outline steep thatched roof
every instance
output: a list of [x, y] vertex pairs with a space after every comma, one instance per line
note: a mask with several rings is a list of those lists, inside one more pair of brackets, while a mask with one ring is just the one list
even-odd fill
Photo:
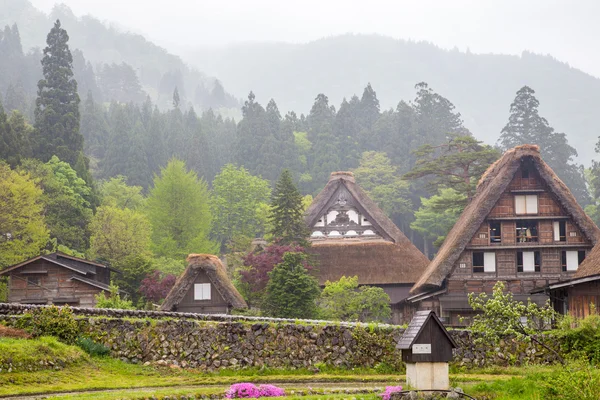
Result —
[[453, 266], [469, 242], [512, 180], [515, 173], [521, 165], [521, 160], [529, 159], [559, 203], [561, 207], [572, 216], [573, 220], [582, 232], [596, 245], [600, 236], [600, 231], [594, 223], [585, 213], [568, 188], [542, 159], [537, 145], [521, 145], [505, 152], [502, 157], [489, 167], [480, 180], [475, 194], [444, 241], [435, 258], [431, 262], [421, 277], [412, 288], [411, 293], [415, 294], [437, 289], [441, 287], [445, 279], [452, 271]]
[[314, 243], [307, 251], [316, 256], [319, 283], [323, 285], [327, 280], [332, 281], [338, 280], [343, 276], [358, 276], [360, 285], [395, 284], [414, 284], [425, 268], [428, 262], [427, 258], [419, 251], [409, 251], [403, 246], [379, 239], [370, 241], [341, 239]]
[[322, 217], [335, 199], [333, 198], [342, 185], [355, 200], [354, 204], [363, 215], [367, 216], [370, 222], [382, 238], [377, 240], [343, 239], [328, 239], [321, 241], [315, 241], [309, 251], [317, 256], [319, 278], [322, 284], [327, 280], [333, 281], [338, 280], [343, 276], [359, 276], [359, 284], [379, 284], [414, 283], [423, 271], [429, 262], [428, 258], [414, 246], [398, 227], [394, 224], [368, 195], [357, 185], [352, 172], [333, 172], [327, 185], [316, 197], [306, 212], [305, 222], [311, 227]]
[[573, 279], [585, 278], [600, 275], [600, 243], [597, 243], [590, 253], [589, 253], [585, 259], [579, 266], [576, 272], [573, 276]]
[[233, 285], [229, 278], [225, 269], [218, 257], [212, 255], [202, 254], [190, 254], [187, 259], [188, 266], [181, 276], [177, 280], [175, 284], [167, 296], [160, 309], [164, 311], [171, 311], [175, 305], [179, 304], [187, 293], [192, 287], [197, 277], [200, 272], [205, 272], [217, 290], [227, 302], [231, 304], [233, 308], [247, 308], [247, 304], [241, 295]]

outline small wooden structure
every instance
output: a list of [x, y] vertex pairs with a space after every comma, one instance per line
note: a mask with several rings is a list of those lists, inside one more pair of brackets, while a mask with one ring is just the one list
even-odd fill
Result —
[[161, 311], [171, 311], [206, 314], [229, 314], [232, 309], [246, 309], [247, 305], [243, 298], [231, 282], [223, 265], [217, 256], [203, 254], [190, 254], [187, 259], [189, 265], [178, 279], [161, 306]]
[[406, 364], [407, 384], [418, 390], [449, 390], [449, 378], [448, 363], [453, 357], [452, 349], [458, 347], [435, 313], [430, 310], [416, 312], [407, 329], [398, 343], [397, 348], [402, 350], [402, 359]]

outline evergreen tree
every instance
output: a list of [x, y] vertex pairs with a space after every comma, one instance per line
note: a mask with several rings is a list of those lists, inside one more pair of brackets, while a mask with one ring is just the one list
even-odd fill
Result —
[[361, 148], [366, 149], [372, 148], [369, 146], [371, 139], [373, 127], [379, 118], [380, 116], [380, 104], [375, 92], [369, 83], [365, 88], [360, 101], [359, 110], [359, 118], [361, 129], [360, 136], [361, 144]]
[[21, 156], [21, 148], [18, 137], [12, 128], [8, 120], [8, 118], [0, 102], [0, 160], [4, 160], [14, 167], [19, 163]]
[[99, 164], [105, 157], [107, 144], [109, 139], [109, 129], [104, 112], [101, 107], [96, 104], [91, 91], [89, 91], [83, 106], [80, 131], [84, 138], [84, 149], [85, 153], [90, 159], [91, 171], [97, 175], [100, 175]]
[[540, 148], [540, 152], [544, 160], [567, 185], [582, 206], [589, 204], [590, 199], [583, 174], [583, 168], [575, 163], [573, 158], [577, 156], [577, 151], [569, 145], [565, 134], [557, 132], [551, 127], [546, 119], [539, 115], [538, 108], [540, 103], [534, 95], [536, 91], [525, 85], [518, 91], [514, 100], [510, 107], [509, 121], [502, 130], [498, 143], [504, 151], [519, 145], [528, 144], [537, 144]]
[[362, 138], [361, 104], [357, 96], [353, 96], [349, 102], [344, 99], [335, 117], [333, 132], [340, 145], [337, 152], [340, 160], [340, 169], [345, 170], [356, 168], [360, 157], [359, 149]]
[[294, 183], [290, 171], [286, 169], [281, 174], [276, 184], [272, 195], [270, 219], [271, 225], [270, 233], [275, 241], [283, 245], [296, 243], [304, 246], [308, 245], [307, 239], [310, 233], [304, 219], [303, 197]]
[[320, 189], [326, 183], [331, 172], [339, 170], [341, 165], [341, 161], [339, 156], [340, 150], [340, 144], [338, 138], [333, 135], [333, 128], [336, 112], [334, 107], [329, 105], [327, 96], [323, 94], [318, 94], [307, 118], [307, 123], [309, 128], [307, 138], [313, 145], [313, 150], [309, 156], [308, 162], [312, 179], [309, 187], [311, 192]]
[[66, 31], [61, 28], [60, 20], [57, 20], [47, 37], [47, 46], [44, 50], [44, 55], [42, 62], [44, 78], [39, 81], [35, 113], [35, 156], [43, 161], [48, 161], [54, 154], [74, 167], [80, 154], [83, 150], [83, 137], [79, 132], [80, 117], [79, 112], [79, 96], [77, 92], [77, 83], [73, 77], [72, 63], [73, 59], [68, 44], [69, 37]]
[[313, 318], [316, 314], [316, 300], [320, 292], [319, 286], [317, 281], [304, 266], [306, 255], [302, 253], [295, 253], [290, 252], [284, 254], [282, 263], [276, 266], [269, 274], [269, 281], [266, 288], [266, 294], [264, 299], [263, 308], [266, 313], [272, 317], [287, 318]]
[[264, 168], [259, 168], [261, 162], [264, 157], [269, 157], [269, 155], [263, 153], [261, 149], [265, 144], [268, 139], [269, 131], [265, 110], [259, 103], [255, 101], [255, 95], [251, 91], [247, 100], [242, 108], [243, 119], [238, 123], [237, 138], [235, 148], [235, 160], [248, 169], [250, 173], [258, 175], [264, 172]]
[[173, 107], [175, 108], [179, 108], [180, 102], [180, 97], [179, 92], [177, 87], [175, 87], [173, 94]]

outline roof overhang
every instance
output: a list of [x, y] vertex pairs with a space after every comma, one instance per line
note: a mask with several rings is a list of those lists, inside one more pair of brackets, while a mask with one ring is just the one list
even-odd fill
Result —
[[448, 289], [444, 288], [437, 291], [423, 293], [411, 296], [405, 299], [405, 301], [412, 303], [418, 302], [434, 296], [446, 293], [447, 290]]
[[572, 279], [567, 281], [563, 281], [548, 285], [544, 287], [531, 291], [532, 294], [545, 292], [548, 290], [553, 290], [567, 287], [571, 287], [575, 285], [590, 282], [596, 281], [600, 280], [600, 275], [593, 275], [595, 276], [590, 276], [582, 278]]

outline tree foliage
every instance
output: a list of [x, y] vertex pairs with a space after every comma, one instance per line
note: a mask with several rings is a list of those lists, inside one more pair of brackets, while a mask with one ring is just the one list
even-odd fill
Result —
[[73, 76], [73, 58], [68, 45], [69, 37], [66, 31], [62, 27], [58, 19], [47, 36], [47, 47], [43, 50], [44, 55], [42, 62], [44, 78], [39, 81], [35, 113], [35, 127], [36, 131], [35, 152], [36, 156], [45, 162], [55, 155], [74, 167], [80, 154], [83, 150], [83, 137], [79, 132], [80, 119], [79, 108], [80, 99], [77, 90], [77, 83]]
[[313, 318], [316, 314], [316, 300], [320, 293], [320, 289], [317, 281], [304, 266], [306, 258], [306, 254], [301, 253], [289, 252], [284, 254], [282, 262], [276, 266], [269, 274], [269, 281], [266, 288], [266, 292], [263, 306], [263, 310], [269, 315], [273, 317], [290, 318]]
[[337, 281], [333, 282], [327, 281], [323, 290], [318, 300], [320, 318], [331, 320], [371, 322], [385, 322], [391, 317], [390, 298], [381, 288], [370, 286], [358, 286], [358, 276], [350, 277], [343, 276]]
[[121, 294], [118, 286], [114, 284], [110, 284], [110, 290], [108, 296], [103, 290], [95, 296], [96, 304], [96, 308], [119, 309], [124, 309], [128, 310], [135, 309], [131, 300], [121, 298]]
[[8, 266], [38, 255], [49, 241], [49, 232], [45, 224], [43, 195], [42, 191], [28, 174], [22, 171], [11, 170], [8, 165], [0, 162], [0, 268]]
[[275, 241], [281, 244], [289, 245], [295, 243], [305, 246], [308, 245], [308, 237], [310, 233], [304, 219], [303, 197], [294, 183], [290, 171], [286, 169], [281, 174], [276, 184], [272, 195], [269, 219], [271, 224], [270, 233]]
[[214, 178], [213, 185], [212, 212], [214, 216], [213, 234], [220, 242], [222, 246], [228, 241], [239, 235], [249, 237], [255, 237], [264, 233], [267, 215], [265, 207], [268, 203], [271, 192], [268, 181], [252, 175], [243, 167], [239, 167], [229, 164], [224, 166], [220, 173]]
[[161, 274], [160, 271], [156, 271], [146, 276], [142, 281], [140, 287], [140, 292], [146, 300], [156, 303], [158, 303], [165, 299], [172, 287], [174, 286], [177, 276], [170, 274]]
[[147, 212], [152, 228], [152, 245], [155, 255], [178, 259], [185, 259], [189, 253], [205, 253], [214, 254], [217, 250], [215, 244], [208, 237], [212, 224], [212, 215], [210, 209], [210, 196], [207, 185], [203, 179], [198, 179], [196, 173], [187, 170], [184, 162], [173, 158], [161, 171], [161, 175], [154, 178], [154, 186], [151, 190], [147, 200]]

